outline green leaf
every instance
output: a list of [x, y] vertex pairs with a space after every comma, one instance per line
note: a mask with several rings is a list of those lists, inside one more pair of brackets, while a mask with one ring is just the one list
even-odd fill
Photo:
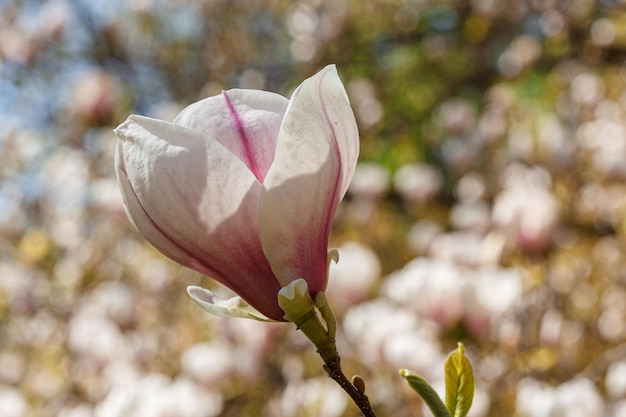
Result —
[[464, 354], [464, 347], [462, 343], [458, 343], [458, 349], [449, 355], [445, 363], [446, 403], [447, 408], [452, 417], [465, 417], [469, 411], [473, 400], [475, 385], [473, 372], [471, 364]]
[[400, 370], [400, 375], [408, 382], [412, 389], [418, 393], [433, 413], [435, 417], [451, 417], [446, 407], [437, 394], [434, 389], [430, 386], [426, 380], [417, 374], [407, 369]]

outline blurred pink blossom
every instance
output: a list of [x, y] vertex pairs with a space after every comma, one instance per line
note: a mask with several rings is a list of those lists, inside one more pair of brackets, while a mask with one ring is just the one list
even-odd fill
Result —
[[443, 185], [443, 176], [435, 167], [421, 163], [414, 163], [404, 165], [397, 170], [393, 180], [395, 189], [408, 203], [413, 204], [422, 205], [431, 201], [440, 191]]
[[172, 381], [165, 375], [154, 373], [145, 376], [136, 383], [130, 386], [118, 387], [110, 392], [104, 400], [96, 407], [94, 417], [166, 417], [175, 415], [181, 417], [210, 417], [219, 415], [222, 408], [222, 400], [221, 395], [205, 389], [184, 377]]
[[517, 413], [523, 417], [552, 417], [557, 416], [580, 417], [603, 417], [605, 412], [605, 405], [597, 389], [590, 380], [579, 378], [568, 381], [556, 387], [552, 387], [536, 380], [528, 378], [524, 380], [518, 385], [517, 398]]
[[329, 270], [330, 286], [332, 290], [328, 292], [327, 296], [334, 310], [338, 312], [344, 310], [350, 306], [356, 304], [365, 300], [372, 294], [380, 279], [381, 269], [381, 264], [379, 258], [370, 248], [354, 242], [347, 242], [338, 248], [340, 255], [340, 262], [336, 264], [331, 264]]
[[553, 243], [553, 237], [561, 218], [559, 203], [548, 187], [550, 182], [549, 176], [544, 170], [529, 168], [513, 165], [505, 172], [504, 189], [496, 196], [492, 213], [492, 217], [494, 224], [505, 230], [515, 245], [523, 251], [528, 252], [534, 252], [546, 249]]
[[435, 323], [443, 330], [449, 329], [462, 322], [473, 335], [482, 336], [488, 335], [494, 320], [512, 307], [522, 294], [521, 276], [516, 270], [487, 266], [470, 268], [457, 265], [449, 260], [440, 259], [416, 258], [399, 270], [389, 275], [384, 282], [381, 293], [409, 311], [414, 311], [424, 318]]

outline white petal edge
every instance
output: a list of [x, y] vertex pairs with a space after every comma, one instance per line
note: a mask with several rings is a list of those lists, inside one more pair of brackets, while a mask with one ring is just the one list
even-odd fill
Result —
[[245, 302], [241, 297], [237, 296], [227, 299], [222, 299], [218, 297], [211, 291], [199, 286], [187, 286], [187, 294], [204, 310], [213, 315], [221, 317], [236, 318], [245, 318], [268, 322], [273, 321], [262, 314]]

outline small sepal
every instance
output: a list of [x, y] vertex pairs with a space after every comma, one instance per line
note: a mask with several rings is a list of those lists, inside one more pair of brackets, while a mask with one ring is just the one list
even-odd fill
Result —
[[321, 314], [324, 321], [326, 325], [328, 336], [332, 338], [336, 337], [336, 331], [337, 325], [335, 316], [328, 303], [324, 292], [319, 292], [315, 298], [315, 306]]
[[327, 252], [327, 266], [330, 267], [331, 261], [335, 263], [335, 264], [338, 263], [339, 259], [339, 253], [337, 249], [332, 249]]
[[334, 315], [327, 303], [326, 298], [323, 292], [317, 293], [314, 302], [309, 293], [307, 281], [303, 279], [298, 279], [293, 281], [281, 289], [278, 293], [278, 304], [283, 311], [285, 320], [293, 322], [314, 344], [325, 363], [338, 355], [335, 342], [336, 323]]
[[293, 322], [297, 324], [304, 317], [312, 311], [314, 306], [314, 302], [309, 293], [308, 288], [308, 282], [301, 278], [291, 282], [287, 285], [279, 290], [278, 295], [278, 303], [280, 307], [284, 312], [284, 316], [285, 320]]

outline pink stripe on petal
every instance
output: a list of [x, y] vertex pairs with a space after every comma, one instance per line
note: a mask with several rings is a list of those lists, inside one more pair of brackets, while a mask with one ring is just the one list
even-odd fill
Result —
[[274, 159], [275, 150], [277, 137], [283, 117], [289, 102], [286, 98], [277, 94], [264, 91], [235, 89], [226, 91], [219, 95], [205, 99], [190, 105], [181, 112], [174, 121], [175, 124], [201, 131], [224, 146], [245, 164], [259, 182], [263, 181]]
[[242, 162], [244, 162], [260, 182], [262, 182], [265, 175], [260, 170], [257, 164], [256, 157], [251, 146], [251, 142], [247, 134], [243, 121], [235, 108], [226, 91], [223, 91], [222, 94], [225, 100], [228, 109], [233, 119], [235, 129], [236, 129], [240, 143], [240, 147], [243, 151], [243, 157]]

